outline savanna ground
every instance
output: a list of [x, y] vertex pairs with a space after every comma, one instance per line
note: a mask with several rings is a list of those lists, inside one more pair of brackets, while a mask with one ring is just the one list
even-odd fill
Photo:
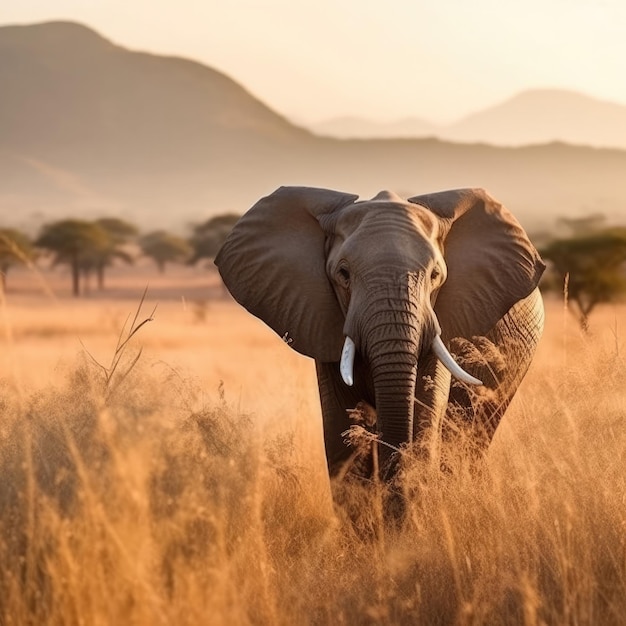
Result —
[[[591, 319], [591, 335], [582, 336], [557, 300], [548, 303], [546, 332], [530, 372], [499, 429], [481, 472], [471, 467], [461, 446], [443, 450], [451, 471], [445, 474], [417, 461], [408, 464], [403, 481], [412, 494], [402, 525], [382, 524], [380, 487], [352, 492], [364, 511], [355, 525], [342, 509], [333, 510], [324, 464], [319, 410], [313, 362], [290, 351], [273, 333], [223, 295], [215, 277], [205, 270], [178, 269], [163, 278], [143, 268], [110, 276], [110, 291], [75, 301], [69, 297], [67, 276], [16, 272], [8, 277], [11, 291], [0, 305], [0, 624], [174, 624], [626, 624], [626, 307], [605, 307]], [[158, 301], [154, 320], [142, 326], [121, 351], [118, 366], [111, 368], [124, 320], [133, 318], [147, 282], [151, 286], [136, 323], [146, 320]]]

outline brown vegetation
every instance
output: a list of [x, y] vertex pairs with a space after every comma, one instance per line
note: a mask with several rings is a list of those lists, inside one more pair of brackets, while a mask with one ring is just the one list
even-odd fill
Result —
[[548, 303], [547, 330], [533, 367], [500, 428], [481, 472], [470, 467], [462, 439], [443, 451], [449, 474], [414, 461], [406, 468], [404, 485], [411, 495], [405, 522], [396, 528], [381, 523], [382, 488], [344, 488], [345, 503], [358, 504], [362, 513], [354, 526], [344, 508], [333, 511], [324, 464], [312, 362], [292, 352], [258, 322], [228, 300], [210, 300], [201, 317], [190, 303], [203, 275], [186, 267], [176, 276], [159, 278], [153, 286], [160, 300], [155, 316], [129, 343], [118, 372], [125, 373], [142, 345], [141, 358], [110, 394], [103, 371], [85, 354], [78, 338], [98, 362], [109, 364], [124, 318], [133, 313], [143, 288], [142, 277], [135, 278], [135, 301], [122, 298], [133, 288], [124, 276], [110, 276], [112, 299], [75, 300], [35, 294], [26, 283], [0, 305], [0, 561], [0, 624], [621, 624], [626, 613], [626, 379], [623, 355], [625, 309], [602, 307], [592, 321], [591, 338], [581, 335], [557, 301]]

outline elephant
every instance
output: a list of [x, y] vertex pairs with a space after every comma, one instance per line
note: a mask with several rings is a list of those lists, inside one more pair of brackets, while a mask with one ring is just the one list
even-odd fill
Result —
[[483, 189], [471, 188], [442, 191], [403, 199], [391, 191], [382, 191], [370, 200], [358, 200], [358, 196], [328, 189], [285, 186], [258, 201], [234, 226], [214, 261], [233, 298], [272, 328], [291, 348], [314, 359], [322, 411], [324, 439], [329, 475], [345, 476], [354, 456], [344, 434], [352, 425], [350, 412], [359, 404], [370, 409], [372, 432], [388, 445], [380, 445], [379, 472], [386, 478], [393, 475], [395, 452], [417, 448], [428, 432], [441, 436], [443, 422], [451, 418], [473, 426], [480, 435], [480, 447], [486, 450], [502, 417], [526, 373], [543, 330], [544, 312], [538, 282], [546, 266], [515, 217]]

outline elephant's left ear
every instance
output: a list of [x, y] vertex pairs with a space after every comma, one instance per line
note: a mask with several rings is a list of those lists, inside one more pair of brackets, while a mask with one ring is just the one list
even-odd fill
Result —
[[338, 361], [342, 351], [344, 317], [326, 273], [325, 245], [326, 237], [318, 219], [353, 203], [359, 196], [325, 189], [301, 187], [282, 187], [257, 202], [238, 222], [229, 235], [215, 260], [225, 284], [238, 302], [266, 323], [296, 351], [322, 361]]
[[529, 295], [537, 286], [545, 267], [537, 251], [514, 216], [482, 189], [458, 189], [409, 198], [410, 202], [423, 206], [439, 217], [444, 236], [444, 255], [448, 270], [448, 277], [438, 295], [435, 308], [446, 340], [456, 336], [470, 337], [487, 334], [515, 303]]

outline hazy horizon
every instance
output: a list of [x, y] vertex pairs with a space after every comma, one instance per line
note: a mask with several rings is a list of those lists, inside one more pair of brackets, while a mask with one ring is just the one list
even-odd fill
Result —
[[117, 0], [96, 0], [88, 4], [75, 0], [9, 0], [0, 10], [0, 25], [25, 24], [57, 20], [76, 21], [94, 29], [116, 44], [132, 49], [191, 58], [229, 75], [272, 108], [294, 121], [305, 124], [342, 116], [354, 116], [382, 122], [416, 116], [434, 123], [449, 123], [529, 89], [568, 89], [605, 101], [626, 104], [626, 85], [621, 79], [621, 60], [626, 56], [626, 7], [616, 0], [530, 1], [521, 6], [510, 1], [494, 5], [488, 0], [478, 0], [470, 7], [457, 0], [417, 5], [401, 0], [392, 0], [383, 7], [351, 0], [298, 3], [297, 8], [285, 0], [241, 0], [227, 5], [199, 0], [165, 1], [157, 7], [145, 0], [130, 4]]

